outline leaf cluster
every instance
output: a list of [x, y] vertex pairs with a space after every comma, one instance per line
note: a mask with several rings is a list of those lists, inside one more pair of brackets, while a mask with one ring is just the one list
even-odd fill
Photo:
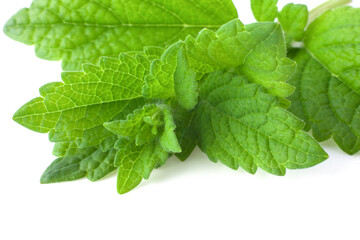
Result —
[[[220, 162], [235, 170], [241, 168], [254, 175], [258, 168], [276, 175], [285, 175], [286, 169], [298, 169], [311, 167], [329, 158], [316, 140], [321, 141], [332, 136], [345, 152], [354, 153], [360, 150], [360, 127], [359, 43], [355, 33], [360, 31], [360, 11], [349, 7], [326, 11], [309, 24], [309, 13], [305, 5], [288, 4], [278, 13], [277, 1], [251, 1], [252, 11], [259, 22], [245, 25], [238, 18], [231, 0], [178, 1], [172, 4], [166, 0], [140, 1], [52, 1], [35, 0], [30, 8], [21, 10], [9, 20], [4, 29], [5, 33], [16, 40], [35, 45], [37, 55], [48, 60], [63, 60], [62, 81], [49, 83], [40, 88], [40, 96], [28, 102], [15, 113], [13, 120], [34, 131], [49, 134], [49, 140], [55, 143], [53, 154], [58, 157], [46, 170], [41, 178], [42, 184], [74, 180], [85, 176], [93, 182], [118, 169], [117, 189], [120, 194], [133, 190], [143, 179], [148, 179], [153, 170], [165, 164], [168, 158], [174, 155], [182, 161], [186, 160], [197, 145], [214, 162]], [[303, 130], [312, 129], [315, 139]], [[277, 18], [280, 23], [272, 22]], [[354, 25], [349, 25], [350, 18]]]

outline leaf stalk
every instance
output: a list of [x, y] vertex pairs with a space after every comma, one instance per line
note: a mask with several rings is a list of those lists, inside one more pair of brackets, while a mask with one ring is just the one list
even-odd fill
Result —
[[308, 23], [309, 24], [312, 22], [326, 11], [350, 4], [353, 1], [351, 0], [330, 0], [318, 6], [312, 10], [310, 11]]

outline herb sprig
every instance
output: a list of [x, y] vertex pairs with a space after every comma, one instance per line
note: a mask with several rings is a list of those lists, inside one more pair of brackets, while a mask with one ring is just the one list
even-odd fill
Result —
[[[360, 9], [340, 6], [350, 1], [332, 0], [309, 12], [304, 4], [288, 4], [279, 12], [276, 0], [251, 0], [251, 6], [258, 23], [245, 25], [239, 20], [234, 6], [230, 0], [170, 1], [163, 0], [151, 1], [78, 1], [69, 3], [64, 0], [55, 2], [34, 0], [30, 8], [21, 10], [10, 19], [4, 29], [5, 33], [16, 40], [35, 46], [37, 55], [42, 58], [63, 61], [62, 81], [49, 83], [40, 88], [40, 96], [28, 102], [15, 113], [13, 120], [34, 131], [49, 134], [50, 141], [55, 143], [53, 154], [58, 157], [41, 176], [41, 183], [49, 183], [74, 180], [85, 176], [95, 182], [118, 168], [117, 190], [121, 194], [132, 190], [144, 179], [148, 179], [153, 169], [161, 167], [173, 154], [184, 162], [197, 145], [214, 162], [218, 161], [233, 169], [242, 168], [253, 175], [259, 168], [276, 175], [285, 175], [286, 169], [298, 169], [311, 167], [326, 160], [328, 156], [318, 143], [332, 136], [342, 149], [351, 154], [360, 151], [360, 57], [360, 40], [356, 37], [360, 31]], [[312, 129], [314, 138], [304, 131]]]

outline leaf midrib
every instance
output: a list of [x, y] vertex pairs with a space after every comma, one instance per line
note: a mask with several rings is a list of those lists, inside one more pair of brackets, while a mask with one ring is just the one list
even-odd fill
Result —
[[147, 27], [151, 28], [156, 27], [181, 28], [202, 28], [200, 29], [207, 28], [216, 28], [216, 29], [222, 26], [223, 25], [206, 25], [198, 24], [200, 25], [190, 24], [103, 24], [87, 23], [65, 22], [58, 22], [60, 23], [42, 24], [35, 24], [29, 23], [30, 24], [25, 24], [7, 25], [5, 28], [29, 27], [51, 27], [61, 25], [69, 25], [78, 26], [89, 27], [110, 28], [131, 27], [137, 27], [142, 28]]
[[[301, 149], [295, 148], [295, 146], [292, 146], [286, 143], [280, 141], [276, 139], [270, 137], [264, 133], [255, 128], [251, 127], [247, 124], [236, 118], [226, 113], [217, 107], [212, 104], [211, 102], [204, 99], [200, 100], [206, 104], [204, 105], [208, 105], [212, 108], [224, 115], [236, 121], [250, 129], [251, 129], [261, 134], [267, 138], [275, 141], [281, 144], [283, 144], [290, 147], [290, 146], [296, 149], [300, 152], [315, 156], [324, 156], [320, 154], [309, 153], [311, 152], [305, 152]], [[279, 165], [284, 165], [286, 162], [282, 163], [279, 163]], [[292, 128], [289, 126], [292, 130], [296, 131], [296, 129]], [[280, 119], [277, 120], [281, 121]], [[288, 125], [287, 123], [286, 125]], [[275, 158], [274, 159], [275, 161]]]

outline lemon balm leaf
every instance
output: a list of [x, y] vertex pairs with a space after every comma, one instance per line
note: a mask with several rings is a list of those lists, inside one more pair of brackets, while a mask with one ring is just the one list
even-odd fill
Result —
[[277, 16], [278, 12], [277, 4], [278, 0], [251, 0], [251, 8], [254, 15], [257, 21], [262, 22], [270, 22], [274, 21]]
[[80, 70], [83, 63], [96, 63], [100, 56], [109, 56], [116, 57], [120, 52], [141, 50], [146, 46], [167, 46], [189, 35], [196, 35], [202, 28], [216, 29], [225, 23], [237, 17], [237, 12], [231, 0], [199, 0], [195, 1], [185, 0], [170, 1], [166, 0], [146, 1], [140, 0], [100, 1], [102, 0], [90, 1], [83, 0], [77, 1], [62, 0], [58, 1], [44, 0], [34, 0], [29, 8], [22, 9], [9, 19], [4, 28], [4, 32], [13, 39], [29, 45], [35, 45], [36, 56], [49, 60], [62, 60], [63, 70]]
[[304, 44], [304, 48], [297, 53], [294, 58], [298, 65], [297, 72], [290, 81], [297, 89], [294, 95], [289, 98], [292, 102], [292, 106], [290, 110], [308, 123], [309, 128], [311, 128], [314, 136], [318, 141], [323, 141], [332, 137], [342, 150], [350, 154], [354, 154], [360, 150], [360, 63], [358, 56], [360, 49], [360, 40], [356, 37], [360, 31], [360, 8], [342, 7], [333, 10], [327, 11], [312, 22], [305, 33]]
[[286, 110], [280, 107], [278, 100], [275, 96], [265, 93], [259, 84], [250, 83], [244, 76], [238, 76], [228, 73], [217, 72], [210, 75], [200, 90], [200, 100], [196, 111], [195, 126], [199, 133], [201, 149], [205, 152], [212, 161], [220, 161], [231, 168], [236, 169], [240, 167], [250, 173], [255, 173], [258, 167], [270, 173], [277, 175], [284, 175], [287, 169], [294, 169], [311, 167], [327, 159], [327, 155], [318, 143], [309, 135], [302, 130], [304, 126], [303, 122]]

